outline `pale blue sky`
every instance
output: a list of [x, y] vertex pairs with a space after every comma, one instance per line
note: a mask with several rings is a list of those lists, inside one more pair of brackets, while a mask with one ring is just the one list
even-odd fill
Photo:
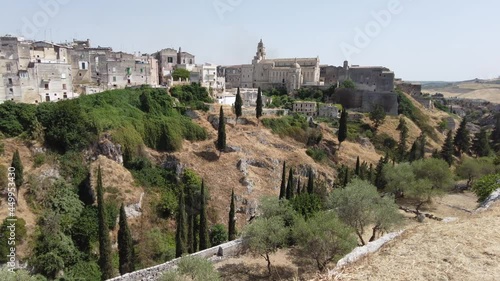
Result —
[[[322, 64], [341, 65], [346, 57], [346, 46], [356, 51], [349, 56], [350, 64], [387, 66], [396, 72], [396, 76], [408, 80], [445, 80], [452, 81], [479, 78], [492, 78], [500, 76], [500, 0], [444, 0], [440, 1], [422, 0], [373, 0], [369, 1], [311, 0], [300, 1], [292, 0], [146, 0], [142, 1], [120, 0], [58, 0], [12, 1], [2, 0], [2, 15], [0, 19], [0, 34], [24, 35], [30, 39], [58, 41], [89, 38], [94, 46], [110, 46], [115, 50], [150, 53], [166, 47], [181, 48], [197, 56], [197, 63], [210, 62], [218, 64], [233, 64], [250, 63], [255, 54], [258, 41], [262, 38], [267, 48], [268, 57], [314, 57], [319, 56]], [[391, 10], [391, 19], [383, 26], [376, 22], [373, 13], [388, 10], [389, 3], [399, 3], [399, 7]], [[371, 32], [363, 44], [355, 44], [356, 28]], [[52, 15], [45, 21], [42, 3], [62, 3], [48, 10]]]

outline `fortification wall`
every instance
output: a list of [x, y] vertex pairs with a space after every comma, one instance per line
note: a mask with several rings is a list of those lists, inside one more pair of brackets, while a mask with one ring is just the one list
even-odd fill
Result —
[[373, 110], [376, 105], [381, 105], [388, 115], [398, 115], [398, 105], [397, 94], [390, 92], [375, 92], [358, 90], [350, 89], [340, 89], [335, 92], [334, 98], [334, 102], [341, 104], [348, 109], [354, 110], [358, 110], [362, 112], [369, 112]]
[[[158, 280], [164, 272], [171, 270], [175, 268], [180, 259], [181, 258], [177, 258], [168, 262], [152, 267], [136, 271], [113, 278], [106, 281], [139, 281], [146, 280], [151, 281]], [[204, 258], [210, 258], [214, 256], [218, 256], [229, 257], [234, 256], [238, 254], [241, 248], [242, 241], [240, 239], [232, 241], [195, 253], [191, 254], [191, 256], [196, 256]]]

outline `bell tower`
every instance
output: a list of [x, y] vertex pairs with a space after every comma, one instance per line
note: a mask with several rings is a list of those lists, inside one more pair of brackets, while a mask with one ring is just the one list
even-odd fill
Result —
[[263, 41], [262, 42], [262, 38], [258, 44], [257, 49], [257, 50], [256, 54], [252, 62], [252, 64], [255, 64], [261, 61], [262, 60], [266, 59], [266, 50]]

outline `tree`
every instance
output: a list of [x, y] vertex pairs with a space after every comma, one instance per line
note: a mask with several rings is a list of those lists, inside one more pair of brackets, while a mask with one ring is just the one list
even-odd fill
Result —
[[235, 239], [236, 237], [236, 230], [235, 213], [234, 194], [234, 190], [233, 188], [231, 195], [230, 209], [229, 213], [228, 232], [228, 240], [231, 241]]
[[222, 224], [216, 224], [211, 227], [209, 235], [210, 241], [211, 246], [213, 247], [221, 244], [227, 241], [228, 235], [228, 234], [224, 225]]
[[467, 122], [466, 118], [463, 118], [456, 133], [453, 143], [456, 149], [459, 156], [463, 153], [468, 153], [470, 146], [470, 139], [469, 132], [466, 126], [467, 126]]
[[446, 138], [440, 153], [440, 157], [447, 162], [450, 167], [453, 163], [453, 156], [454, 152], [453, 141], [453, 134], [452, 130], [449, 130]]
[[397, 128], [400, 132], [400, 139], [398, 145], [397, 151], [397, 155], [398, 161], [402, 162], [405, 158], [406, 157], [407, 143], [408, 132], [409, 132], [405, 119], [401, 117]]
[[500, 114], [498, 114], [494, 117], [496, 118], [496, 122], [493, 130], [490, 137], [493, 149], [495, 150], [493, 151], [498, 151], [500, 148]]
[[356, 238], [352, 234], [351, 230], [348, 226], [341, 222], [334, 212], [322, 211], [306, 221], [302, 220], [294, 229], [294, 235], [298, 241], [300, 252], [302, 255], [311, 257], [314, 260], [319, 271], [323, 271], [329, 262], [335, 262], [356, 247]]
[[355, 179], [343, 189], [335, 189], [330, 198], [330, 206], [337, 214], [342, 221], [353, 228], [362, 246], [366, 244], [363, 236], [368, 226], [373, 226], [372, 231], [374, 237], [377, 232], [390, 230], [396, 224], [400, 222], [400, 215], [398, 212], [398, 206], [394, 203], [394, 199], [389, 196], [381, 197], [377, 191], [376, 187], [366, 181]]
[[19, 191], [24, 181], [23, 176], [23, 170], [24, 170], [22, 162], [20, 158], [19, 150], [15, 149], [17, 150], [14, 152], [12, 160], [11, 165], [14, 169], [15, 178], [14, 181], [16, 188], [17, 193], [17, 197], [18, 197]]
[[355, 175], [359, 177], [361, 173], [360, 170], [360, 160], [358, 155], [357, 157], [355, 169]]
[[258, 120], [258, 124], [259, 122], [259, 120], [263, 113], [263, 105], [261, 89], [259, 86], [258, 91], [258, 93], [256, 103], [256, 117]]
[[238, 86], [237, 91], [237, 93], [235, 102], [234, 106], [235, 105], [236, 122], [237, 124], [238, 118], [242, 116], [242, 108], [243, 102], [240, 93], [240, 89]]
[[111, 244], [109, 235], [109, 231], [107, 221], [107, 216], [104, 205], [103, 191], [102, 174], [100, 166], [98, 167], [97, 182], [97, 194], [98, 214], [99, 236], [99, 264], [101, 271], [101, 280], [105, 280], [109, 279], [113, 277], [113, 272], [111, 250]]
[[243, 247], [255, 255], [262, 256], [266, 261], [269, 274], [271, 274], [271, 264], [270, 255], [278, 250], [278, 248], [285, 244], [289, 231], [285, 226], [285, 222], [280, 217], [272, 217], [270, 218], [259, 218], [247, 226], [243, 234]]
[[286, 163], [284, 160], [283, 164], [282, 177], [280, 188], [279, 200], [285, 198], [286, 194]]
[[216, 145], [217, 149], [221, 154], [226, 148], [226, 140], [225, 123], [224, 114], [222, 106], [220, 108], [219, 122], [218, 129], [218, 136]]
[[381, 190], [385, 188], [386, 183], [385, 178], [383, 172], [384, 172], [383, 168], [386, 163], [384, 159], [384, 157], [381, 157], [375, 169], [375, 174], [374, 185], [378, 188], [376, 189]]
[[427, 143], [426, 138], [426, 136], [424, 132], [422, 132], [420, 136], [416, 139], [419, 141], [418, 144], [419, 152], [418, 157], [416, 160], [420, 159], [424, 159], [425, 157], [425, 148]]
[[307, 191], [309, 194], [313, 194], [314, 190], [314, 173], [312, 169], [313, 168], [309, 168], [308, 172], [308, 176]]
[[351, 80], [346, 80], [341, 83], [340, 88], [354, 89], [356, 88], [355, 83]]
[[478, 202], [482, 202], [488, 198], [491, 194], [494, 191], [500, 188], [500, 174], [497, 173], [495, 174], [486, 175], [482, 177], [473, 185], [472, 190], [478, 197]]
[[119, 270], [121, 275], [131, 272], [135, 271], [135, 261], [134, 263], [135, 256], [133, 242], [131, 233], [129, 228], [125, 211], [123, 203], [122, 202], [120, 209], [119, 223], [118, 240], [119, 264]]
[[201, 208], [200, 217], [199, 238], [199, 251], [204, 250], [208, 248], [208, 224], [206, 210], [206, 197], [205, 192], [204, 181], [202, 181], [201, 188]]
[[185, 208], [184, 193], [182, 189], [179, 194], [178, 203], [179, 201], [176, 222], [176, 238], [175, 236], [176, 244], [176, 257], [180, 257], [187, 252], [187, 244], [186, 221], [186, 217]]
[[381, 105], [377, 104], [370, 113], [370, 119], [373, 123], [374, 122], [375, 127], [375, 131], [377, 130], [380, 125], [384, 123], [386, 117], [386, 113], [384, 109]]
[[466, 187], [469, 188], [473, 185], [475, 180], [483, 176], [490, 174], [494, 174], [496, 169], [495, 165], [491, 158], [484, 157], [482, 158], [478, 158], [474, 159], [468, 158], [463, 160], [461, 164], [456, 168], [456, 174], [459, 178], [463, 179], [467, 179], [467, 183]]
[[485, 128], [483, 127], [479, 132], [475, 134], [472, 146], [472, 150], [476, 157], [484, 157], [489, 156], [492, 152], [489, 142], [487, 132]]
[[158, 280], [163, 281], [220, 281], [221, 279], [219, 272], [215, 269], [212, 262], [202, 257], [192, 256], [185, 256], [180, 259], [177, 265], [176, 269], [165, 272]]
[[293, 168], [290, 168], [289, 173], [288, 181], [286, 189], [286, 198], [287, 200], [291, 200], [293, 198], [294, 194], [293, 188], [294, 188], [293, 172]]
[[347, 121], [348, 115], [346, 109], [345, 111], [345, 107], [343, 107], [341, 112], [341, 116], [339, 122], [339, 129], [337, 133], [339, 144], [339, 149], [342, 142], [346, 140], [347, 136]]
[[187, 186], [186, 190], [187, 192], [185, 199], [186, 206], [187, 224], [187, 250], [189, 254], [196, 252], [197, 244], [196, 246], [195, 239], [195, 235], [196, 235], [194, 230], [195, 226], [194, 227], [196, 216], [196, 215], [194, 211], [195, 209], [195, 205], [193, 191], [191, 186]]
[[189, 70], [185, 69], [178, 68], [173, 71], [172, 76], [174, 80], [175, 81], [179, 81], [177, 80], [182, 79], [186, 81], [190, 78], [190, 74]]

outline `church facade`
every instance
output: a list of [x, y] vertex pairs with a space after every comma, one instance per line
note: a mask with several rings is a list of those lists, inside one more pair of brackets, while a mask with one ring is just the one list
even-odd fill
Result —
[[238, 87], [245, 88], [256, 88], [260, 87], [263, 89], [285, 87], [289, 92], [298, 89], [306, 85], [320, 85], [320, 62], [319, 57], [313, 58], [300, 58], [268, 59], [266, 56], [266, 49], [262, 40], [258, 44], [256, 54], [253, 59], [251, 64], [221, 67], [218, 73], [226, 78], [226, 88], [234, 88]]

